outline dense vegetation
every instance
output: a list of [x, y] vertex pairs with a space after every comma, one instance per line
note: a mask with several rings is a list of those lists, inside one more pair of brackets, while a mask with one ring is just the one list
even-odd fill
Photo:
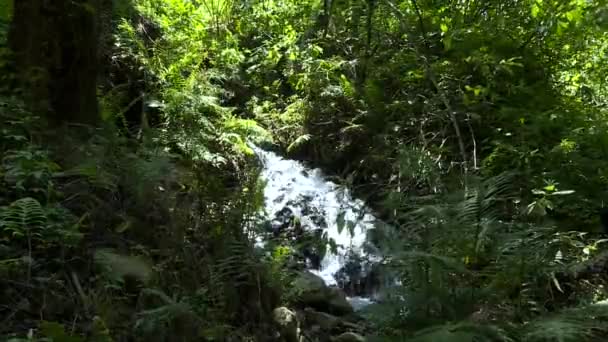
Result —
[[[608, 256], [598, 213], [604, 206], [608, 177], [608, 4], [605, 0], [140, 0], [76, 0], [34, 1], [0, 1], [0, 338], [15, 341], [330, 341], [364, 341], [455, 341], [601, 341], [608, 338], [607, 288]], [[343, 321], [341, 328], [321, 335], [302, 321], [301, 337], [277, 328], [276, 308], [284, 307], [311, 314], [302, 305], [301, 270], [294, 270], [289, 261], [294, 249], [287, 238], [260, 250], [253, 241], [265, 233], [263, 187], [251, 142], [325, 170], [366, 201], [388, 225], [370, 235], [384, 255], [380, 270], [398, 278], [380, 294], [383, 299]], [[336, 317], [318, 312], [323, 322]]]

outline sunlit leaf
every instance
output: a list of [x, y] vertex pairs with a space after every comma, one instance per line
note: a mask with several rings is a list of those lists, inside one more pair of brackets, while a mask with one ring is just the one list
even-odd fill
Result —
[[532, 17], [537, 18], [540, 12], [540, 8], [537, 3], [534, 3], [532, 6], [531, 13]]
[[553, 191], [555, 191], [555, 187], [556, 189], [555, 185], [550, 185], [552, 184], [545, 186], [543, 189], [550, 192]]
[[563, 195], [568, 195], [576, 192], [574, 191], [576, 190], [563, 190], [561, 191], [557, 191], [550, 194], [554, 196]]

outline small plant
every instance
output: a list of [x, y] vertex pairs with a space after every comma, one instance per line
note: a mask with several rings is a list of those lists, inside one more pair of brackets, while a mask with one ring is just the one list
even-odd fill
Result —
[[7, 151], [2, 161], [2, 165], [4, 172], [4, 179], [6, 183], [14, 187], [16, 191], [22, 194], [27, 192], [43, 196], [49, 193], [52, 188], [53, 183], [52, 178], [53, 174], [59, 170], [59, 166], [50, 160], [48, 152], [39, 149], [33, 146], [24, 149]]
[[530, 215], [543, 216], [547, 216], [547, 209], [552, 210], [554, 209], [554, 202], [550, 199], [556, 196], [561, 196], [573, 194], [576, 191], [572, 190], [558, 190], [557, 187], [558, 184], [550, 181], [548, 181], [546, 186], [541, 189], [533, 189], [532, 193], [538, 198], [528, 205], [528, 209], [527, 213]]

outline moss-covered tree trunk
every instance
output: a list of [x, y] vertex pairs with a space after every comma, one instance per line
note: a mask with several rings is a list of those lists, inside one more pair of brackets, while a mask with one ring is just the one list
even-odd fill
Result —
[[96, 94], [98, 58], [98, 35], [97, 24], [98, 0], [55, 0], [49, 1], [37, 0], [15, 1], [13, 16], [9, 38], [9, 43], [15, 57], [20, 85], [36, 111], [46, 113], [50, 123], [57, 124], [72, 122], [91, 124], [97, 123], [99, 117]]

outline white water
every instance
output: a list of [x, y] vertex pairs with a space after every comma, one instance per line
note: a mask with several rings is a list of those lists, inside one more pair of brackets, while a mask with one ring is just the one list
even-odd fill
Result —
[[[375, 218], [365, 206], [363, 201], [352, 198], [348, 190], [343, 188], [332, 182], [326, 180], [320, 170], [307, 168], [297, 161], [284, 159], [272, 152], [253, 147], [263, 165], [262, 177], [268, 182], [264, 191], [267, 215], [271, 218], [284, 207], [289, 207], [297, 217], [300, 217], [302, 225], [311, 229], [316, 228], [323, 228], [329, 238], [334, 240], [338, 246], [337, 256], [328, 251], [324, 257], [319, 270], [310, 270], [322, 278], [329, 286], [338, 284], [334, 275], [344, 266], [347, 252], [353, 252], [362, 256], [367, 255], [363, 247], [367, 237], [367, 231], [374, 228]], [[297, 204], [302, 202], [303, 196], [311, 199], [309, 206], [322, 211], [327, 227], [318, 227], [309, 217], [302, 215], [301, 208]], [[346, 222], [350, 221], [354, 222], [354, 229], [343, 228], [340, 232], [337, 221], [341, 212]], [[370, 300], [363, 298], [357, 299], [363, 307]], [[287, 205], [290, 201], [296, 205]]]

